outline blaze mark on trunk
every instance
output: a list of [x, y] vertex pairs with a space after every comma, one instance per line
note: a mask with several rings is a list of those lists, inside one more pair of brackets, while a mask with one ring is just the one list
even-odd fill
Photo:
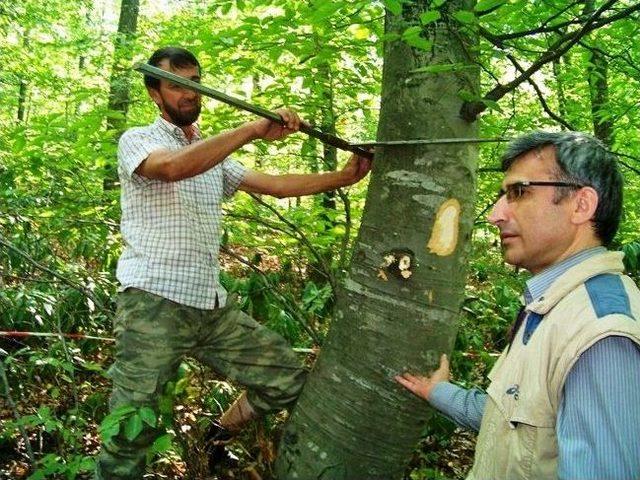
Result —
[[459, 228], [460, 204], [457, 199], [451, 198], [443, 203], [440, 207], [437, 213], [430, 239], [427, 246], [430, 252], [440, 256], [447, 256], [454, 252], [457, 245]]

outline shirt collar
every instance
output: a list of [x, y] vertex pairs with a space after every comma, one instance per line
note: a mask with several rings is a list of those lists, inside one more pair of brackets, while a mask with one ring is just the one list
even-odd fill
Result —
[[194, 131], [194, 135], [192, 139], [188, 140], [185, 134], [181, 128], [174, 124], [166, 120], [162, 116], [158, 116], [158, 117], [155, 123], [156, 126], [170, 134], [184, 143], [191, 143], [201, 138], [200, 130], [196, 123], [191, 125]]
[[533, 301], [540, 298], [554, 281], [569, 269], [574, 266], [598, 254], [606, 252], [606, 248], [602, 246], [597, 246], [579, 252], [556, 264], [552, 265], [528, 280], [526, 286], [524, 293], [525, 303], [528, 305]]

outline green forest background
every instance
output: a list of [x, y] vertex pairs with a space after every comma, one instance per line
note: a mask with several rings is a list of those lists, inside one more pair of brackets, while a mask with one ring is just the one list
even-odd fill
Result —
[[[438, 0], [399, 38], [384, 37], [385, 8], [393, 14], [410, 1], [248, 0], [65, 0], [1, 2], [0, 8], [0, 330], [54, 333], [80, 333], [109, 339], [117, 286], [114, 273], [121, 246], [119, 231], [119, 190], [115, 173], [117, 137], [128, 127], [150, 123], [158, 114], [131, 66], [164, 45], [181, 45], [195, 52], [203, 66], [203, 83], [270, 109], [289, 105], [317, 127], [351, 140], [376, 138], [384, 41], [404, 41], [418, 50], [432, 48], [419, 34], [424, 26], [440, 20]], [[483, 92], [461, 92], [487, 107], [478, 120], [483, 138], [511, 137], [532, 129], [591, 131], [617, 153], [626, 182], [624, 220], [612, 247], [624, 251], [628, 272], [637, 278], [640, 255], [638, 206], [640, 191], [639, 93], [640, 67], [639, 5], [632, 1], [482, 0], [449, 18], [479, 37]], [[227, 205], [221, 260], [225, 288], [240, 295], [243, 307], [258, 320], [285, 336], [311, 364], [332, 320], [333, 290], [345, 272], [364, 203], [366, 182], [340, 192], [301, 199], [277, 200], [239, 194]], [[107, 435], [114, 422], [104, 421], [110, 386], [104, 372], [113, 359], [110, 341], [55, 337], [0, 337], [0, 478], [88, 478], [101, 433]], [[484, 218], [500, 185], [499, 158], [503, 143], [480, 144], [476, 217], [466, 293], [453, 360], [454, 379], [464, 385], [483, 385], [484, 377], [504, 343], [504, 335], [518, 307], [518, 298], [527, 275], [502, 264], [496, 234]], [[169, 393], [168, 404], [176, 406], [172, 430], [153, 447], [160, 455], [152, 468], [158, 478], [195, 478], [206, 460], [201, 444], [208, 420], [219, 414], [236, 394], [236, 388], [189, 360]], [[439, 417], [429, 425], [405, 475], [410, 479], [463, 478], [472, 457], [473, 437]], [[273, 173], [330, 171], [347, 158], [299, 133], [273, 145], [258, 141], [234, 155], [243, 165]], [[235, 446], [247, 476], [252, 468], [268, 478], [282, 417], [266, 419], [251, 428]], [[505, 85], [553, 50], [558, 39], [583, 27], [596, 10], [609, 20], [579, 36], [566, 52], [541, 64], [525, 81], [494, 101], [482, 94], [496, 85]], [[234, 126], [252, 117], [212, 100], [205, 100], [200, 125], [206, 136]], [[121, 426], [134, 435], [142, 418], [135, 416]], [[416, 72], [412, 81], [427, 81], [439, 71]]]

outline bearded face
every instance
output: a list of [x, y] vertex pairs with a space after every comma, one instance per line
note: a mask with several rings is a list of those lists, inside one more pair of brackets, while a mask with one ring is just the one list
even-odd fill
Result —
[[194, 123], [199, 117], [201, 110], [201, 99], [199, 95], [192, 99], [181, 99], [175, 105], [161, 93], [160, 95], [163, 101], [161, 107], [169, 118], [167, 120], [180, 127], [188, 126]]

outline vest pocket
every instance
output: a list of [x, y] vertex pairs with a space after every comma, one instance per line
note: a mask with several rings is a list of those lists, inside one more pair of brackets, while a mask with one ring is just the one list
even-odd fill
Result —
[[515, 386], [507, 385], [500, 389], [494, 384], [489, 390], [489, 399], [486, 407], [478, 440], [474, 470], [475, 478], [497, 478], [512, 479], [553, 478], [555, 474], [557, 451], [557, 442], [555, 436], [554, 421], [533, 403], [528, 401]]

